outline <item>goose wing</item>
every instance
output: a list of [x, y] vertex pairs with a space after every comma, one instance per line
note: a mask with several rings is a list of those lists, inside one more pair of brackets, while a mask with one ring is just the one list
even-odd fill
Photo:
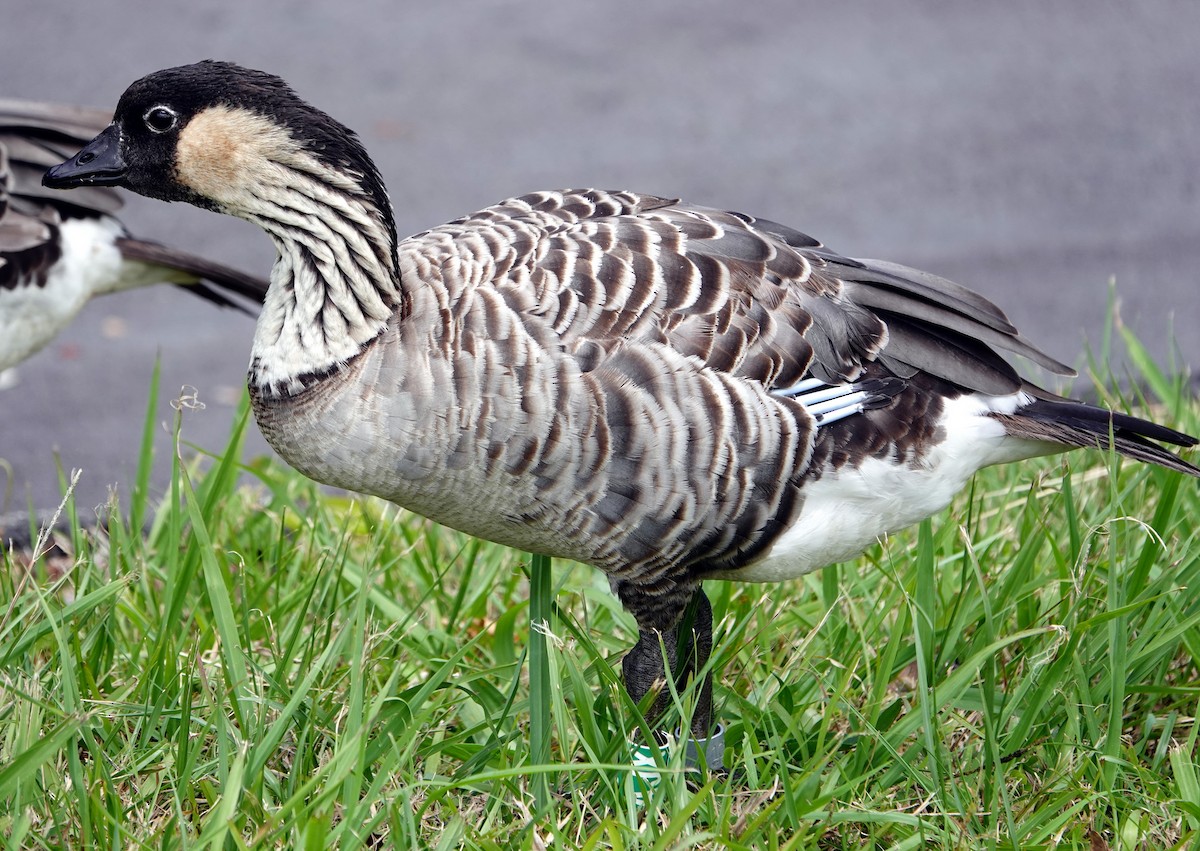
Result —
[[632, 344], [651, 343], [700, 361], [709, 368], [758, 383], [777, 394], [818, 385], [846, 385], [861, 380], [874, 363], [901, 380], [922, 372], [966, 389], [997, 396], [1018, 391], [1023, 381], [995, 349], [1018, 353], [1056, 373], [1071, 374], [1072, 370], [1027, 343], [1000, 309], [982, 296], [943, 278], [887, 262], [850, 259], [833, 252], [809, 236], [775, 222], [646, 195], [591, 190], [536, 193], [512, 199], [413, 238], [426, 246], [449, 240], [463, 263], [458, 269], [462, 283], [495, 287], [512, 308], [538, 315], [562, 345], [586, 358]]

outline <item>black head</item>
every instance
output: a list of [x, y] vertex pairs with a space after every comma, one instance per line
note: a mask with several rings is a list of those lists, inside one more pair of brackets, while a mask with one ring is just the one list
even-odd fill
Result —
[[391, 209], [378, 171], [351, 130], [304, 101], [280, 77], [228, 63], [210, 60], [151, 73], [130, 85], [119, 101], [111, 125], [72, 159], [48, 171], [42, 182], [53, 188], [68, 188], [86, 185], [117, 185], [161, 200], [179, 200], [236, 214], [240, 213], [235, 192], [238, 181], [253, 181], [261, 157], [286, 156], [289, 150], [299, 150], [358, 184], [390, 223]]

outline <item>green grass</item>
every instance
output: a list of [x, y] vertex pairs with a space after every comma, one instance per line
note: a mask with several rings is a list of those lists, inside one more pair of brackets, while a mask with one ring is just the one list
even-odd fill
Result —
[[[1197, 704], [1200, 700], [1200, 489], [1194, 480], [1090, 452], [988, 470], [942, 515], [846, 564], [779, 586], [709, 583], [720, 639], [715, 655], [717, 711], [727, 726], [727, 776], [686, 780], [674, 760], [645, 810], [636, 807], [626, 759], [636, 716], [619, 684], [619, 660], [637, 636], [600, 574], [584, 566], [554, 564], [549, 636], [531, 642], [527, 556], [449, 532], [379, 501], [326, 495], [294, 472], [265, 461], [235, 466], [247, 421], [244, 408], [224, 453], [174, 470], [170, 493], [150, 498], [150, 420], [132, 504], [113, 508], [106, 533], [81, 528], [68, 502], [60, 550], [31, 560], [10, 552], [0, 560], [0, 839], [10, 848], [828, 848], [1185, 848], [1200, 838]], [[1200, 433], [1200, 403], [1146, 363], [1139, 365], [1164, 403], [1155, 416]]]

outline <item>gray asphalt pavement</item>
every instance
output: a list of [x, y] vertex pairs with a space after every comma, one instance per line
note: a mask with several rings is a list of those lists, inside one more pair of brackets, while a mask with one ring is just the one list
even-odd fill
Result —
[[[0, 30], [0, 94], [111, 107], [129, 82], [150, 71], [212, 56], [279, 73], [307, 98], [359, 131], [389, 183], [400, 230], [411, 233], [529, 189], [590, 185], [635, 189], [751, 213], [791, 224], [851, 256], [886, 258], [949, 276], [998, 301], [1031, 339], [1067, 363], [1101, 338], [1111, 278], [1115, 280], [1123, 319], [1164, 359], [1173, 332], [1182, 363], [1200, 365], [1200, 3], [1177, 2], [833, 3], [615, 0], [584, 4], [540, 0], [407, 4], [378, 0], [307, 4], [284, 0], [218, 5], [173, 0], [5, 3]], [[207, 407], [187, 414], [183, 437], [209, 450], [222, 447], [247, 363], [253, 322], [163, 287], [96, 301], [66, 336], [20, 368], [18, 385], [0, 392], [0, 458], [11, 466], [14, 496], [5, 510], [54, 507], [58, 491], [56, 464], [83, 469], [78, 502], [84, 514], [132, 481], [152, 364], [162, 358], [164, 423], [174, 414], [166, 401], [190, 384]], [[254, 227], [207, 213], [130, 197], [124, 219], [132, 230], [266, 275], [272, 246]], [[250, 453], [270, 451], [256, 434]]]

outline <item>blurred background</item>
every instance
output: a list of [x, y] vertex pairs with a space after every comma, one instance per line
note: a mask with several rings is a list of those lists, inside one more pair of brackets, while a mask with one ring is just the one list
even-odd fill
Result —
[[[790, 224], [848, 255], [891, 259], [956, 279], [998, 302], [1028, 337], [1059, 359], [1081, 366], [1085, 344], [1100, 344], [1113, 279], [1122, 317], [1164, 362], [1200, 364], [1200, 2], [906, 2], [866, 4], [616, 0], [585, 4], [527, 0], [403, 4], [387, 0], [227, 3], [42, 0], [7, 4], [0, 33], [0, 95], [112, 107], [130, 81], [153, 70], [207, 58], [227, 59], [280, 74], [303, 96], [359, 131], [388, 182], [401, 234], [417, 231], [525, 191], [573, 186], [628, 188], [751, 213]], [[67, 334], [19, 368], [16, 384], [0, 391], [0, 476], [12, 477], [4, 513], [55, 508], [60, 495], [56, 465], [82, 469], [78, 506], [85, 519], [115, 490], [129, 493], [154, 360], [162, 363], [162, 423], [174, 416], [168, 403], [187, 384], [206, 407], [185, 414], [184, 440], [220, 451], [244, 380], [254, 322], [164, 287], [96, 300]], [[132, 231], [266, 276], [274, 258], [270, 242], [248, 223], [129, 196], [123, 219]], [[170, 447], [165, 427], [159, 445], [159, 482], [165, 481]], [[255, 431], [250, 454], [270, 452]]]

